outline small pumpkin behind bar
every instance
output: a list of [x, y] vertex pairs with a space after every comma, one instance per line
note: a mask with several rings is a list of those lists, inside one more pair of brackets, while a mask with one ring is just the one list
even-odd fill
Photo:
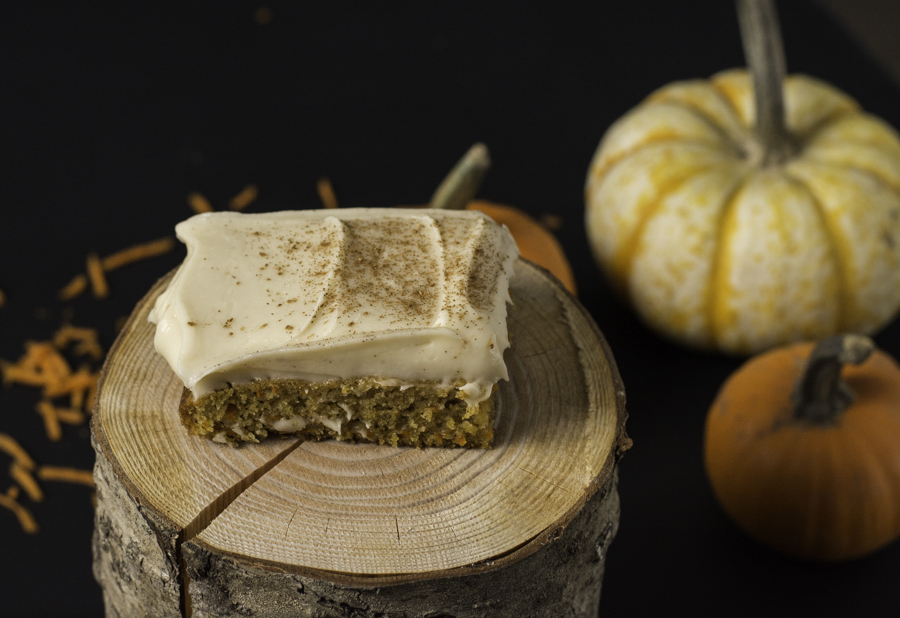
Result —
[[739, 0], [741, 30], [751, 75], [742, 70], [725, 71], [707, 80], [681, 81], [662, 87], [608, 129], [591, 163], [586, 182], [586, 227], [595, 258], [613, 285], [651, 327], [689, 346], [746, 355], [795, 341], [813, 340], [842, 332], [873, 333], [893, 319], [900, 307], [900, 138], [884, 121], [863, 112], [853, 98], [824, 82], [804, 75], [786, 75], [774, 6], [770, 0]]
[[877, 349], [866, 336], [838, 335], [814, 344], [804, 343], [779, 348], [751, 359], [725, 382], [708, 414], [704, 442], [705, 467], [716, 498], [727, 513], [747, 534], [773, 549], [798, 558], [822, 561], [837, 561], [861, 557], [900, 537], [900, 369], [892, 358]]

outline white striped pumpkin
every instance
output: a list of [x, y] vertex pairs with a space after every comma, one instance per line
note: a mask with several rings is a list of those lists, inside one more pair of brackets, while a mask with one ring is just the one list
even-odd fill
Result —
[[695, 347], [745, 354], [798, 340], [815, 339], [840, 332], [870, 334], [891, 320], [900, 307], [900, 138], [884, 121], [862, 112], [855, 100], [824, 82], [797, 74], [784, 79], [785, 123], [794, 143], [794, 154], [784, 163], [763, 165], [761, 149], [754, 137], [755, 107], [752, 80], [744, 70], [732, 70], [701, 80], [675, 82], [660, 89], [610, 127], [591, 162], [586, 184], [586, 228], [595, 257], [603, 271], [649, 325], [672, 338]]

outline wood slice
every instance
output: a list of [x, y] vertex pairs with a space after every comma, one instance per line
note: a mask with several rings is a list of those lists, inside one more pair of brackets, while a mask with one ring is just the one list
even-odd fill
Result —
[[93, 424], [97, 464], [98, 505], [95, 538], [95, 575], [103, 587], [108, 616], [483, 616], [594, 616], [597, 610], [605, 551], [618, 526], [615, 462], [629, 443], [624, 431], [624, 391], [608, 346], [586, 312], [548, 273], [521, 259], [512, 282], [509, 327], [512, 346], [505, 355], [511, 379], [500, 384], [494, 449], [415, 449], [332, 441], [310, 442], [281, 438], [236, 448], [189, 436], [176, 415], [182, 384], [153, 348], [154, 327], [146, 318], [166, 278], [139, 304], [108, 357], [99, 386]]

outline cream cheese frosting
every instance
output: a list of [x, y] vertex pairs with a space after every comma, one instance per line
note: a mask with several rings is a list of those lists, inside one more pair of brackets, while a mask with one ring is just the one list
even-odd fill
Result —
[[508, 230], [480, 212], [419, 209], [358, 208], [248, 214], [220, 212], [197, 215], [175, 226], [177, 236], [187, 247], [187, 257], [151, 310], [150, 321], [156, 323], [155, 346], [196, 399], [219, 388], [266, 378], [320, 381], [338, 378], [374, 377], [386, 384], [432, 381], [447, 385], [459, 382], [470, 406], [487, 398], [498, 379], [509, 379], [502, 354], [509, 344], [506, 322], [509, 282], [519, 250]]

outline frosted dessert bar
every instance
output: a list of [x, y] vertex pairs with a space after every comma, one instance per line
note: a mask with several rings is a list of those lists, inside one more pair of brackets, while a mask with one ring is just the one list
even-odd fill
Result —
[[508, 231], [480, 212], [382, 208], [288, 211], [263, 214], [224, 212], [199, 214], [176, 226], [177, 237], [187, 246], [187, 256], [149, 315], [156, 325], [155, 346], [185, 385], [179, 415], [190, 432], [223, 443], [256, 442], [271, 434], [295, 434], [310, 439], [334, 438], [395, 445], [488, 447], [492, 443], [495, 414], [493, 393], [499, 380], [509, 379], [502, 354], [510, 345], [506, 326], [509, 281], [519, 250]]

